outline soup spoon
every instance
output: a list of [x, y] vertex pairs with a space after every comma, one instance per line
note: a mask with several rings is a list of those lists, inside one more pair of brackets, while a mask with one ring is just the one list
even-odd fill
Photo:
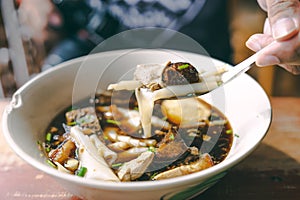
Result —
[[[153, 91], [154, 95], [153, 95], [155, 100], [162, 99], [185, 98], [191, 97], [194, 96], [200, 96], [211, 92], [225, 85], [249, 70], [253, 65], [252, 64], [256, 62], [257, 57], [261, 50], [260, 50], [238, 64], [234, 66], [230, 67], [230, 69], [226, 72], [222, 74], [221, 82], [220, 84], [214, 83], [216, 84], [204, 83], [206, 82], [202, 83], [196, 83], [184, 85], [168, 86], [163, 88], [159, 90]], [[272, 45], [276, 42], [272, 42], [268, 46]]]
[[[206, 81], [205, 77], [202, 77], [203, 81], [198, 83], [194, 83], [181, 85], [169, 85], [164, 87], [157, 90], [151, 91], [147, 90], [142, 93], [144, 93], [151, 96], [152, 102], [161, 99], [166, 99], [187, 98], [191, 97], [200, 96], [209, 93], [225, 85], [249, 70], [253, 66], [252, 64], [256, 61], [258, 54], [262, 51], [260, 50], [238, 64], [233, 66], [221, 75], [221, 82], [215, 81]], [[142, 86], [143, 84], [139, 81], [134, 80], [130, 81], [122, 81], [117, 84], [112, 84], [108, 86], [108, 90], [133, 90]], [[269, 46], [276, 42], [273, 42], [267, 46]]]
[[[252, 65], [256, 60], [258, 53], [257, 52], [240, 63], [233, 67], [232, 67], [226, 72], [222, 74], [221, 82], [219, 83], [216, 81], [206, 81], [204, 77], [203, 82], [180, 85], [169, 85], [164, 87], [157, 90], [151, 91], [147, 89], [140, 89], [144, 95], [142, 96], [149, 96], [150, 101], [155, 101], [161, 99], [169, 99], [186, 98], [203, 95], [213, 91], [214, 90], [223, 86], [245, 72], [250, 69]], [[108, 86], [108, 90], [134, 90], [141, 87], [143, 84], [139, 81], [134, 80], [128, 81], [121, 81], [116, 84], [111, 84]]]
[[208, 82], [206, 83], [204, 79], [204, 82], [188, 84], [184, 85], [173, 85], [164, 87], [158, 90], [153, 91], [152, 94], [153, 100], [163, 99], [184, 98], [188, 98], [194, 96], [200, 96], [211, 92], [223, 86], [236, 78], [247, 71], [252, 67], [252, 65], [256, 60], [258, 53], [259, 52], [257, 52], [240, 63], [233, 67], [229, 67], [231, 68], [226, 72], [222, 74], [222, 81], [219, 85], [217, 82], [210, 83]]

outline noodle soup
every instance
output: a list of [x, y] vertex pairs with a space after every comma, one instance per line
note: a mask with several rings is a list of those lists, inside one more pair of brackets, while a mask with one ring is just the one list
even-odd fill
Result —
[[232, 145], [234, 135], [229, 120], [217, 108], [196, 97], [184, 99], [160, 100], [155, 101], [151, 122], [151, 136], [145, 138], [140, 121], [139, 108], [134, 93], [127, 91], [112, 92], [106, 91], [93, 98], [87, 98], [78, 104], [67, 109], [56, 117], [51, 123], [45, 134], [45, 141], [40, 142], [40, 147], [48, 158], [47, 162], [52, 166], [60, 171], [92, 179], [117, 182], [134, 181], [146, 181], [167, 179], [197, 172], [216, 165], [224, 160], [228, 154]]

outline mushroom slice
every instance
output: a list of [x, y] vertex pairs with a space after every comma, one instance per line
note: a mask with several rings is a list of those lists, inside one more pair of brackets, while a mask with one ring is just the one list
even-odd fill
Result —
[[61, 164], [63, 164], [70, 156], [72, 154], [75, 152], [76, 146], [74, 142], [70, 140], [68, 140], [65, 142], [57, 148], [49, 152], [48, 156], [53, 162], [57, 162]]
[[206, 154], [202, 154], [198, 160], [188, 165], [183, 165], [167, 171], [160, 173], [152, 178], [154, 179], [152, 180], [159, 180], [177, 177], [189, 174], [203, 170], [213, 166], [213, 162], [211, 157], [209, 154], [205, 153]]
[[125, 164], [121, 166], [118, 173], [117, 173], [120, 180], [123, 181], [130, 181], [135, 180], [141, 176], [146, 170], [149, 165], [152, 161], [154, 157], [154, 153], [150, 151], [145, 151], [147, 152], [144, 152], [138, 157], [137, 158], [125, 163]]

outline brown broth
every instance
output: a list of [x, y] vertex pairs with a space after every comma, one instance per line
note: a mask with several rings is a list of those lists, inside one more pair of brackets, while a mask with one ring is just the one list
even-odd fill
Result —
[[[232, 131], [232, 128], [226, 116], [215, 107], [211, 106], [212, 113], [208, 121], [223, 120], [227, 120], [226, 125], [218, 125], [210, 126], [207, 124], [203, 126], [188, 128], [181, 128], [172, 124], [172, 128], [175, 130], [176, 136], [180, 137], [185, 143], [187, 147], [196, 147], [203, 153], [209, 153], [211, 156], [215, 165], [223, 161], [228, 154], [232, 145], [234, 135]], [[100, 124], [101, 130], [97, 134], [101, 140], [107, 145], [111, 144], [113, 142], [108, 139], [108, 135], [105, 134], [105, 130], [109, 128], [113, 128], [120, 131], [120, 124], [108, 122], [107, 113], [99, 111], [104, 107], [111, 106], [111, 99], [109, 95], [98, 94], [95, 98], [87, 98], [75, 106], [74, 107], [84, 107], [91, 106], [95, 107], [96, 113]], [[160, 158], [155, 157], [152, 163], [145, 174], [137, 180], [150, 180], [153, 175], [168, 169], [171, 169], [196, 160], [198, 156], [193, 156], [188, 150], [179, 155], [173, 160], [165, 162]], [[70, 107], [56, 116], [49, 126], [46, 132], [52, 134], [51, 140], [47, 140], [43, 143], [46, 154], [52, 149], [56, 148], [64, 142], [66, 131], [63, 124], [66, 124], [65, 113], [70, 110]], [[134, 95], [124, 92], [119, 92], [114, 95], [114, 103], [117, 103], [116, 107], [120, 107], [132, 109], [137, 109], [137, 104]], [[152, 137], [149, 139], [156, 139], [158, 144], [169, 130], [159, 130], [153, 126], [152, 129]], [[164, 117], [161, 111], [161, 100], [155, 103], [153, 115], [162, 118]], [[136, 130], [130, 130], [130, 135], [132, 138], [141, 139], [142, 131], [141, 127]], [[121, 134], [126, 135], [126, 127], [122, 126]], [[131, 96], [129, 101], [123, 100], [124, 97], [128, 98], [128, 96]], [[73, 154], [74, 158], [76, 158], [76, 153]], [[119, 169], [116, 166], [114, 170]]]

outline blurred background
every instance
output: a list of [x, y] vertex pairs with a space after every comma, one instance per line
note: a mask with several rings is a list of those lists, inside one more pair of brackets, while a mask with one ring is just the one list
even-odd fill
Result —
[[[52, 2], [59, 4], [62, 0], [0, 0], [1, 4], [0, 15], [0, 81], [1, 79], [0, 94], [1, 97], [11, 97], [14, 92], [22, 85], [31, 78], [43, 70], [45, 59], [53, 47], [64, 35], [59, 26], [61, 19], [51, 16], [52, 28], [48, 27], [49, 15], [53, 10]], [[233, 50], [232, 55], [232, 63], [236, 64], [254, 53], [245, 46], [245, 41], [253, 34], [262, 31], [263, 25], [266, 15], [259, 7], [256, 0], [228, 0], [229, 23], [230, 37], [230, 42]], [[300, 76], [296, 76], [289, 73], [279, 67], [271, 66], [263, 68], [253, 67], [248, 73], [258, 81], [269, 95], [274, 96], [300, 96], [300, 89], [296, 86], [300, 84]], [[82, 16], [78, 15], [79, 23]], [[79, 33], [84, 37], [85, 32]], [[51, 58], [55, 60], [59, 58]]]

